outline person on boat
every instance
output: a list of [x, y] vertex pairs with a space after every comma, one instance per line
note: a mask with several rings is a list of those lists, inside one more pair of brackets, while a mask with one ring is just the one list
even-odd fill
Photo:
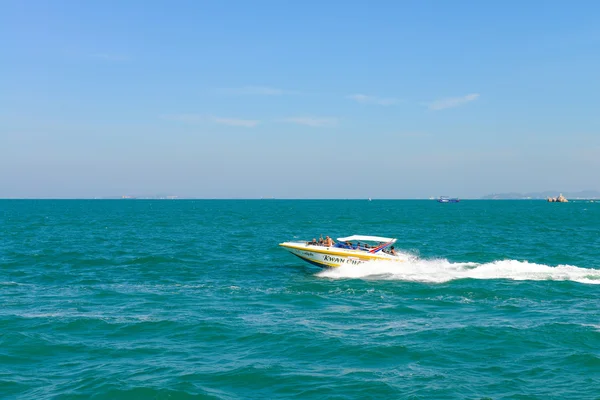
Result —
[[308, 243], [310, 244], [313, 245], [318, 245], [318, 244], [315, 237], [314, 239], [313, 237], [312, 242]]
[[334, 245], [336, 243], [328, 236], [326, 236], [325, 242], [325, 246], [328, 247], [330, 247]]
[[322, 236], [320, 236], [320, 238], [318, 242], [318, 245], [323, 246], [324, 244], [324, 242]]
[[390, 250], [390, 254], [393, 255], [397, 256], [397, 254], [395, 250], [394, 246], [391, 246]]

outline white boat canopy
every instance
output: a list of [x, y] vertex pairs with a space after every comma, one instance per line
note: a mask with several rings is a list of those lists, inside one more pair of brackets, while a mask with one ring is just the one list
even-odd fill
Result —
[[397, 239], [374, 236], [354, 235], [351, 236], [342, 238], [338, 238], [337, 240], [342, 242], [351, 241], [363, 241], [382, 242], [386, 242], [384, 243], [391, 242], [396, 242]]

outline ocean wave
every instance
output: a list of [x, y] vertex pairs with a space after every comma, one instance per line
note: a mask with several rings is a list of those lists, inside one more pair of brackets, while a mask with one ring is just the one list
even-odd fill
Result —
[[24, 286], [25, 284], [20, 283], [12, 281], [2, 281], [0, 284], [2, 286]]
[[382, 261], [375, 261], [367, 262], [357, 266], [342, 266], [338, 268], [321, 271], [317, 276], [325, 278], [338, 279], [345, 279], [350, 278], [412, 281], [416, 282], [443, 283], [460, 279], [491, 279], [532, 280], [571, 281], [588, 284], [600, 284], [600, 270], [589, 268], [583, 268], [571, 265], [565, 265], [551, 266], [515, 260], [499, 260], [488, 263], [460, 262], [451, 262], [446, 259], [424, 259], [413, 257], [402, 263]]

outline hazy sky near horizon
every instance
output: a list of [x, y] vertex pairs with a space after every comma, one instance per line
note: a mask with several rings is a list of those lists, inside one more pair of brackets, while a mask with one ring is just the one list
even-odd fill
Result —
[[347, 1], [52, 1], [5, 1], [0, 14], [0, 179], [0, 197], [81, 197], [170, 194], [188, 197], [365, 198], [415, 198], [444, 195], [475, 198], [494, 192], [508, 192], [600, 190], [600, 3], [593, 1]]

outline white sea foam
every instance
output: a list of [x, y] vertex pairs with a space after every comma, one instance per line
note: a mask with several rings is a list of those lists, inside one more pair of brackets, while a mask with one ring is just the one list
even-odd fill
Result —
[[574, 281], [589, 284], [600, 284], [600, 270], [569, 265], [550, 266], [546, 265], [514, 260], [501, 260], [482, 264], [471, 262], [451, 262], [445, 259], [423, 259], [412, 257], [402, 263], [382, 261], [374, 261], [352, 266], [351, 265], [325, 270], [317, 274], [317, 276], [335, 279], [359, 278], [389, 280], [441, 283], [459, 279], [493, 279]]
[[25, 286], [29, 284], [20, 283], [12, 281], [2, 281], [1, 283], [0, 281], [0, 286]]

